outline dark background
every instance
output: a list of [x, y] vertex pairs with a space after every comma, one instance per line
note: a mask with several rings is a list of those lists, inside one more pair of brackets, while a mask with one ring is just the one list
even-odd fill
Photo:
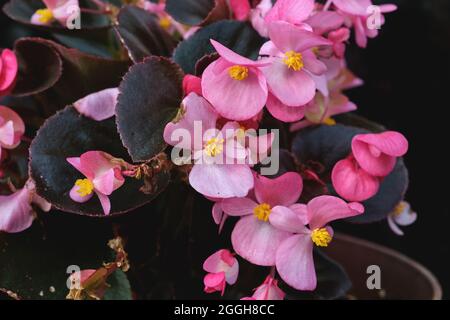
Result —
[[[391, 1], [373, 1], [377, 3], [385, 2], [396, 3], [399, 7], [398, 11], [387, 16], [387, 21], [378, 38], [370, 41], [367, 49], [363, 50], [353, 46], [349, 48], [347, 53], [350, 67], [358, 76], [365, 80], [365, 86], [349, 92], [349, 96], [359, 107], [359, 113], [392, 129], [404, 133], [410, 141], [410, 150], [405, 159], [410, 173], [410, 186], [406, 197], [420, 216], [415, 224], [404, 229], [405, 237], [399, 237], [392, 233], [385, 222], [366, 225], [339, 224], [336, 229], [380, 243], [402, 252], [425, 265], [438, 277], [444, 290], [444, 298], [450, 298], [450, 196], [447, 184], [450, 178], [448, 172], [450, 164], [447, 160], [449, 118], [446, 111], [450, 106], [449, 98], [450, 50], [450, 0], [393, 0]], [[1, 12], [0, 19], [0, 47], [11, 47], [15, 38], [26, 34], [24, 30], [12, 23]]]

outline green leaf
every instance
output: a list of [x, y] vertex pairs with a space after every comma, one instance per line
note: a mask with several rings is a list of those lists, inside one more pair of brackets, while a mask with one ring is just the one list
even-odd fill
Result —
[[121, 10], [118, 16], [118, 24], [116, 28], [118, 33], [121, 38], [123, 43], [128, 50], [130, 56], [134, 62], [139, 62], [152, 55], [165, 56], [170, 57], [175, 46], [175, 42], [168, 33], [159, 26], [158, 18], [154, 15], [144, 10], [134, 6], [124, 6]]
[[252, 59], [257, 59], [260, 48], [265, 41], [248, 23], [226, 20], [214, 23], [203, 28], [186, 40], [181, 42], [175, 50], [174, 55], [174, 61], [178, 63], [187, 74], [195, 74], [195, 67], [197, 62], [205, 56], [215, 52], [215, 50], [211, 44], [209, 39], [214, 39], [239, 54]]
[[203, 25], [229, 17], [230, 15], [229, 9], [226, 0], [182, 0], [184, 1], [176, 0], [166, 0], [166, 10], [174, 19], [183, 24], [194, 26], [199, 25]]
[[123, 143], [132, 158], [136, 162], [149, 160], [165, 149], [166, 145], [163, 139], [165, 125], [175, 118], [180, 106], [183, 94], [182, 85], [183, 74], [179, 67], [168, 59], [160, 57], [151, 57], [131, 67], [129, 71], [124, 77], [119, 89], [120, 93], [116, 107], [117, 125]]
[[[126, 149], [122, 146], [115, 123], [113, 118], [99, 122], [80, 115], [73, 107], [69, 106], [47, 120], [38, 132], [30, 147], [30, 176], [35, 181], [37, 193], [57, 208], [64, 211], [83, 215], [105, 217], [99, 201], [96, 196], [85, 203], [74, 202], [69, 196], [70, 191], [77, 179], [83, 178], [82, 174], [68, 163], [66, 157], [77, 157], [87, 151], [100, 150], [129, 162], [130, 160]], [[110, 216], [130, 211], [151, 201], [166, 187], [169, 181], [169, 173], [164, 171], [155, 176], [155, 186], [152, 194], [145, 194], [140, 191], [145, 182], [132, 178], [126, 178], [125, 184], [110, 195], [111, 204], [111, 212]]]

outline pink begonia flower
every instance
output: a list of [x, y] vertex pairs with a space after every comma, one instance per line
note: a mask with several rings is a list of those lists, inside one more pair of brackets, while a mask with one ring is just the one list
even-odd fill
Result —
[[386, 132], [375, 134], [361, 134], [354, 137], [352, 141], [352, 149], [353, 155], [360, 166], [364, 170], [369, 174], [379, 177], [385, 177], [393, 170], [398, 157], [401, 157], [407, 153], [408, 149], [408, 140], [400, 133], [392, 131], [386, 131]]
[[201, 78], [198, 77], [193, 75], [188, 74], [184, 76], [183, 81], [183, 88], [185, 96], [189, 95], [192, 91], [193, 92], [200, 96], [202, 95]]
[[274, 266], [276, 251], [282, 241], [288, 237], [289, 233], [275, 228], [269, 221], [270, 216], [273, 208], [280, 205], [294, 208], [297, 206], [296, 202], [300, 196], [303, 186], [303, 182], [301, 176], [297, 173], [293, 172], [289, 172], [275, 179], [271, 179], [261, 176], [255, 174], [254, 191], [254, 197], [236, 198], [226, 199], [222, 201], [222, 208], [224, 212], [231, 216], [242, 216], [235, 226], [231, 236], [233, 247], [237, 254], [254, 264], [262, 266]]
[[137, 5], [147, 11], [154, 14], [159, 18], [159, 26], [171, 34], [178, 32], [185, 39], [187, 38], [186, 35], [192, 28], [188, 29], [180, 23], [173, 19], [165, 10], [166, 6], [165, 1], [160, 1], [156, 3], [146, 0], [140, 0]]
[[385, 22], [384, 16], [381, 14], [392, 12], [397, 10], [397, 6], [392, 4], [386, 4], [375, 6], [373, 5], [371, 0], [333, 0], [334, 5], [339, 9], [341, 13], [345, 15], [348, 20], [348, 25], [354, 25], [356, 42], [360, 47], [365, 48], [367, 45], [367, 38], [374, 38], [378, 35], [378, 31]]
[[21, 118], [16, 112], [9, 108], [4, 106], [0, 106], [0, 156], [1, 156], [3, 148], [8, 149], [13, 149], [17, 147], [20, 143], [22, 137], [25, 131], [25, 124]]
[[220, 234], [226, 221], [228, 217], [228, 215], [223, 211], [222, 206], [222, 200], [224, 199], [216, 199], [212, 209], [212, 216], [215, 223], [219, 227], [218, 229], [218, 233]]
[[254, 61], [241, 56], [215, 41], [211, 40], [212, 44], [220, 56], [220, 58], [209, 65], [204, 72], [202, 76], [202, 87], [203, 95], [212, 105], [219, 114], [227, 119], [240, 121], [249, 119], [257, 115], [263, 108], [267, 100], [268, 90], [266, 80], [260, 68], [271, 64], [266, 60]]
[[281, 278], [289, 285], [298, 290], [315, 290], [317, 282], [313, 258], [313, 246], [326, 247], [332, 241], [333, 233], [332, 229], [328, 225], [329, 222], [359, 215], [364, 212], [364, 207], [359, 203], [347, 203], [339, 198], [331, 196], [320, 196], [313, 199], [306, 205], [298, 204], [295, 211], [283, 206], [278, 206], [274, 208], [272, 213], [269, 218], [271, 224], [277, 228], [291, 234], [288, 238], [284, 240], [278, 248], [276, 255], [276, 264], [277, 270]]
[[225, 290], [226, 284], [233, 285], [237, 281], [239, 270], [239, 265], [237, 260], [229, 250], [223, 249], [218, 251], [206, 259], [203, 265], [203, 269], [208, 273], [204, 278], [204, 283], [205, 287], [204, 291], [207, 293], [211, 293], [219, 291], [223, 295]]
[[39, 9], [32, 15], [31, 20], [32, 24], [43, 25], [47, 25], [51, 24], [55, 20], [64, 26], [66, 26], [68, 19], [74, 18], [74, 14], [80, 14], [79, 0], [42, 0], [46, 7], [45, 9]]
[[236, 20], [243, 21], [245, 21], [248, 17], [250, 13], [251, 8], [250, 1], [248, 0], [230, 0], [229, 3], [232, 12]]
[[272, 301], [279, 300], [284, 300], [285, 294], [278, 286], [278, 281], [269, 275], [261, 285], [257, 288], [255, 290], [252, 297], [247, 297], [240, 300], [268, 300]]
[[266, 103], [266, 107], [270, 114], [275, 118], [281, 121], [286, 122], [293, 122], [298, 121], [304, 118], [305, 112], [305, 106], [293, 107], [288, 106], [284, 104], [277, 98], [273, 94], [269, 92], [268, 99]]
[[0, 57], [0, 97], [6, 95], [11, 91], [14, 86], [16, 79], [18, 71], [18, 62], [15, 54], [12, 50], [6, 49], [2, 49]]
[[114, 116], [115, 112], [115, 107], [117, 103], [117, 99], [119, 92], [118, 88], [110, 88], [89, 95], [75, 102], [73, 105], [77, 111], [85, 116], [93, 119], [97, 121], [101, 121], [105, 120]]
[[250, 11], [250, 21], [254, 29], [263, 37], [268, 37], [268, 30], [267, 25], [265, 19], [266, 14], [273, 8], [272, 0], [261, 0], [261, 1], [255, 8]]
[[389, 214], [387, 218], [388, 224], [391, 230], [396, 234], [400, 236], [404, 236], [404, 232], [398, 226], [408, 226], [414, 223], [417, 219], [417, 213], [412, 210], [410, 204], [405, 201], [401, 201], [396, 207], [393, 212]]
[[264, 18], [267, 24], [274, 22], [283, 21], [295, 25], [299, 25], [303, 23], [311, 14], [315, 6], [315, 0], [278, 0], [273, 7]]
[[111, 204], [108, 196], [110, 195], [124, 184], [125, 180], [122, 174], [120, 164], [114, 161], [114, 157], [102, 151], [89, 151], [84, 153], [79, 157], [71, 157], [66, 159], [72, 166], [82, 173], [86, 177], [83, 179], [78, 179], [70, 191], [70, 197], [74, 202], [83, 203], [91, 199], [94, 193], [98, 196], [105, 215], [109, 215], [111, 208]]
[[349, 201], [356, 201], [361, 202], [371, 198], [377, 194], [380, 186], [380, 178], [371, 175], [361, 168], [355, 159], [352, 155], [347, 158], [337, 162], [332, 171], [331, 177], [333, 186], [338, 195]]
[[31, 226], [34, 218], [33, 210], [31, 204], [33, 203], [40, 207], [43, 211], [48, 212], [51, 208], [51, 204], [50, 204], [36, 194], [34, 184], [30, 179], [22, 189], [18, 190], [8, 196], [0, 195], [0, 232], [15, 233], [21, 232], [27, 229]]
[[[271, 146], [273, 139], [272, 134], [252, 138], [250, 142], [255, 141], [248, 146], [240, 143], [239, 138], [243, 130], [237, 122], [227, 122], [221, 130], [217, 129], [217, 121], [219, 117], [208, 101], [194, 93], [190, 93], [182, 102], [182, 118], [166, 125], [164, 132], [164, 138], [167, 143], [178, 148], [190, 151], [190, 155], [194, 161], [194, 165], [189, 175], [189, 182], [194, 189], [205, 196], [215, 198], [245, 197], [253, 186], [253, 176], [250, 168], [251, 162], [256, 154], [264, 154]], [[256, 145], [259, 150], [254, 150]]]
[[274, 22], [269, 25], [269, 33], [271, 41], [266, 42], [262, 47], [260, 51], [260, 55], [274, 57], [270, 65], [262, 69], [267, 81], [271, 93], [285, 105], [293, 107], [303, 106], [313, 99], [316, 91], [316, 84], [312, 75], [322, 75], [326, 70], [326, 65], [317, 59], [312, 49], [318, 46], [329, 45], [332, 43], [324, 38], [323, 38], [301, 28], [285, 22]]

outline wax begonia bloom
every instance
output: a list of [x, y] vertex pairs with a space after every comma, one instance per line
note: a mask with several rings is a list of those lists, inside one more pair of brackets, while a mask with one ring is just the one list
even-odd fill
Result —
[[125, 181], [121, 171], [121, 167], [117, 162], [113, 161], [113, 156], [101, 151], [87, 151], [79, 157], [72, 157], [66, 159], [71, 165], [85, 176], [85, 179], [78, 179], [70, 191], [69, 195], [72, 200], [79, 203], [83, 203], [91, 199], [94, 193], [98, 196], [105, 215], [109, 215], [111, 208], [111, 204], [108, 196], [123, 185]]
[[261, 285], [256, 289], [251, 297], [244, 298], [241, 300], [267, 300], [271, 301], [280, 300], [284, 300], [285, 294], [278, 286], [278, 280], [274, 279], [270, 274]]
[[315, 0], [278, 0], [273, 7], [268, 13], [265, 17], [265, 21], [269, 24], [273, 22], [282, 21], [295, 25], [303, 23], [311, 14], [314, 8], [315, 4]]
[[110, 88], [89, 95], [75, 102], [73, 105], [77, 111], [85, 116], [93, 119], [97, 121], [101, 121], [105, 120], [114, 116], [115, 112], [115, 107], [117, 103], [117, 99], [119, 92], [118, 88]]
[[360, 47], [365, 48], [367, 45], [367, 38], [374, 38], [378, 35], [378, 31], [385, 22], [384, 16], [381, 13], [389, 13], [397, 10], [396, 6], [392, 4], [385, 4], [374, 7], [371, 0], [333, 0], [334, 5], [338, 8], [340, 12], [346, 16], [350, 22], [354, 26], [356, 42]]
[[248, 0], [230, 0], [229, 2], [231, 10], [236, 20], [243, 21], [245, 21], [248, 17], [250, 13], [251, 8], [250, 1]]
[[391, 230], [396, 234], [400, 236], [404, 236], [404, 232], [398, 226], [408, 226], [413, 224], [417, 219], [417, 213], [412, 210], [410, 204], [405, 201], [401, 201], [396, 207], [393, 212], [389, 214], [387, 218], [388, 224]]
[[47, 25], [51, 24], [55, 20], [64, 26], [66, 26], [68, 19], [73, 18], [75, 13], [80, 13], [79, 2], [78, 0], [43, 0], [44, 5], [45, 3], [46, 8], [37, 10], [31, 17], [31, 23], [39, 25]]
[[268, 99], [266, 103], [266, 107], [270, 114], [277, 119], [284, 122], [293, 122], [298, 121], [304, 118], [306, 106], [293, 107], [287, 106], [283, 104], [280, 100], [276, 98], [273, 94], [269, 93]]
[[22, 137], [25, 131], [25, 126], [23, 121], [17, 113], [11, 109], [5, 106], [0, 106], [0, 155], [2, 154], [1, 149], [13, 149], [17, 147], [20, 143]]
[[200, 96], [202, 95], [201, 78], [198, 77], [193, 75], [188, 74], [184, 76], [183, 81], [183, 87], [184, 93], [186, 96], [193, 92]]
[[35, 193], [34, 182], [28, 181], [23, 188], [9, 195], [0, 195], [0, 232], [15, 233], [21, 232], [27, 229], [31, 226], [34, 219], [33, 210], [31, 204], [33, 203], [40, 207], [43, 211], [47, 212], [51, 209], [51, 205]]
[[335, 190], [339, 196], [349, 201], [356, 201], [361, 202], [371, 198], [376, 195], [380, 187], [380, 178], [371, 175], [361, 168], [352, 156], [337, 162], [332, 171], [332, 183]]
[[273, 7], [272, 0], [261, 0], [261, 1], [255, 8], [250, 11], [250, 21], [254, 29], [263, 37], [268, 37], [268, 31], [267, 24], [265, 20], [265, 17], [272, 8]]
[[331, 42], [322, 37], [318, 36], [311, 32], [285, 22], [274, 22], [269, 25], [269, 34], [271, 41], [264, 44], [260, 51], [260, 55], [272, 57], [271, 63], [269, 66], [262, 68], [268, 84], [271, 93], [285, 105], [293, 107], [302, 106], [308, 103], [314, 98], [316, 90], [316, 83], [311, 75], [322, 75], [326, 70], [326, 65], [317, 59], [312, 49], [318, 46], [326, 45], [330, 45]]
[[289, 236], [290, 233], [274, 228], [269, 221], [269, 217], [273, 207], [281, 205], [294, 208], [303, 188], [303, 182], [301, 176], [294, 172], [289, 172], [275, 179], [271, 179], [261, 176], [255, 174], [254, 197], [224, 199], [222, 202], [222, 208], [224, 212], [231, 216], [241, 216], [241, 219], [236, 224], [232, 233], [231, 238], [234, 250], [242, 257], [254, 264], [262, 266], [273, 266], [275, 263], [275, 257], [276, 251], [281, 242]]
[[313, 249], [314, 245], [321, 247], [327, 247], [332, 240], [333, 234], [332, 228], [327, 225], [332, 221], [351, 217], [359, 215], [364, 212], [364, 207], [359, 203], [347, 203], [343, 200], [339, 198], [331, 196], [320, 196], [313, 199], [306, 205], [298, 205], [295, 211], [282, 206], [275, 207], [269, 218], [271, 224], [279, 229], [290, 233], [291, 235], [280, 244], [276, 254], [276, 268], [281, 278], [289, 285], [298, 290], [314, 290], [317, 284], [317, 280], [313, 258]]
[[383, 177], [387, 176], [394, 168], [398, 157], [401, 157], [407, 153], [408, 149], [408, 140], [401, 134], [394, 131], [388, 131], [377, 134], [363, 134], [355, 136], [352, 141], [352, 151], [355, 158], [359, 165], [368, 173], [374, 176]]
[[237, 260], [229, 250], [223, 249], [218, 251], [206, 259], [203, 265], [203, 269], [209, 273], [204, 277], [205, 293], [220, 292], [222, 296], [225, 290], [226, 284], [233, 285], [237, 281], [239, 270], [239, 264]]
[[260, 69], [271, 63], [265, 60], [254, 61], [241, 56], [222, 45], [218, 41], [211, 40], [212, 44], [220, 56], [220, 58], [209, 65], [205, 70], [202, 76], [202, 91], [203, 95], [212, 105], [218, 114], [227, 119], [240, 121], [249, 119], [257, 115], [263, 108], [267, 100], [268, 90], [266, 80]]
[[6, 95], [10, 92], [13, 87], [15, 83], [18, 71], [18, 62], [16, 56], [14, 52], [8, 49], [2, 49], [0, 57], [0, 97]]

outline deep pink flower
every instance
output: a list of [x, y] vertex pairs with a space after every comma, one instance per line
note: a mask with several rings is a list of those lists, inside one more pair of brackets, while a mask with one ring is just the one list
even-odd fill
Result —
[[202, 95], [201, 78], [198, 77], [193, 75], [188, 74], [184, 76], [183, 81], [183, 87], [184, 93], [186, 96], [193, 92], [200, 96]]
[[208, 273], [204, 278], [205, 292], [210, 293], [219, 291], [223, 295], [227, 283], [232, 286], [237, 281], [239, 270], [239, 265], [237, 260], [229, 250], [223, 249], [218, 251], [206, 259], [203, 265], [203, 269]]
[[262, 285], [255, 289], [252, 297], [243, 298], [242, 300], [269, 300], [273, 301], [278, 300], [284, 300], [285, 294], [278, 286], [278, 281], [270, 275], [268, 275]]
[[114, 116], [115, 112], [115, 107], [117, 103], [117, 99], [119, 92], [118, 88], [110, 88], [89, 95], [77, 101], [73, 104], [75, 108], [80, 113], [87, 117], [91, 118], [97, 121], [102, 121]]
[[349, 201], [355, 201], [362, 202], [376, 195], [380, 186], [380, 178], [371, 175], [361, 168], [353, 156], [349, 156], [348, 158], [338, 161], [334, 167], [332, 173], [332, 183], [335, 190], [339, 196]]
[[11, 109], [7, 107], [0, 105], [0, 157], [2, 148], [9, 149], [13, 149], [17, 147], [20, 143], [22, 137], [25, 131], [25, 126], [23, 121], [17, 113]]
[[[358, 46], [365, 48], [367, 45], [367, 38], [375, 38], [378, 34], [378, 29], [384, 24], [385, 20], [382, 14], [392, 12], [397, 10], [396, 6], [392, 4], [385, 4], [377, 6], [379, 12], [372, 10], [371, 9], [373, 5], [371, 0], [333, 0], [334, 5], [339, 9], [341, 13], [345, 15], [349, 21], [349, 25], [353, 25], [355, 30], [355, 36]], [[380, 25], [376, 26], [375, 23], [377, 18]], [[375, 16], [379, 13], [379, 18]]]
[[8, 94], [12, 89], [15, 83], [18, 71], [18, 64], [16, 56], [14, 52], [8, 49], [1, 50], [0, 61], [0, 97]]
[[263, 108], [267, 100], [268, 90], [266, 80], [260, 68], [271, 63], [265, 60], [254, 61], [241, 56], [215, 41], [211, 40], [212, 44], [221, 57], [209, 65], [204, 72], [202, 76], [202, 87], [203, 95], [212, 105], [217, 112], [225, 118], [240, 121], [249, 119], [257, 115]]
[[18, 190], [8, 196], [0, 195], [0, 231], [11, 233], [16, 233], [21, 232], [30, 227], [34, 219], [33, 210], [31, 204], [33, 203], [40, 207], [43, 211], [48, 212], [52, 208], [50, 204], [36, 194], [34, 184], [30, 179], [22, 189]]
[[378, 134], [361, 134], [354, 137], [352, 141], [352, 151], [355, 158], [359, 165], [369, 174], [379, 177], [385, 177], [392, 171], [396, 163], [397, 158], [406, 154], [408, 149], [408, 141], [402, 134], [392, 131], [388, 131]]
[[396, 234], [400, 236], [404, 236], [404, 232], [398, 226], [408, 226], [414, 223], [417, 219], [417, 213], [412, 210], [410, 204], [405, 201], [401, 201], [396, 207], [393, 212], [390, 213], [387, 218], [388, 224], [391, 230]]
[[230, 0], [229, 2], [231, 10], [236, 20], [243, 21], [245, 21], [248, 17], [250, 13], [251, 8], [250, 1], [248, 0]]
[[362, 214], [365, 208], [359, 203], [347, 203], [340, 198], [329, 196], [320, 196], [313, 199], [306, 205], [298, 204], [295, 210], [282, 206], [278, 206], [274, 208], [269, 218], [271, 224], [277, 228], [291, 234], [294, 233], [282, 242], [276, 253], [276, 264], [277, 270], [281, 278], [288, 284], [294, 288], [300, 290], [315, 290], [317, 282], [313, 258], [313, 248], [314, 244], [321, 247], [326, 247], [331, 242], [333, 235], [331, 227], [327, 226], [329, 222]]
[[285, 22], [274, 22], [269, 25], [269, 34], [271, 41], [266, 42], [260, 50], [260, 55], [272, 57], [271, 64], [262, 69], [266, 78], [271, 93], [286, 106], [295, 107], [303, 106], [313, 99], [316, 91], [316, 85], [313, 75], [322, 75], [326, 70], [326, 65], [317, 58], [312, 49], [324, 45], [329, 45], [332, 43], [323, 38], [301, 28]]
[[205, 99], [191, 92], [183, 101], [182, 106], [183, 110], [181, 119], [167, 124], [164, 133], [164, 138], [167, 143], [178, 148], [189, 151], [191, 159], [195, 163], [189, 175], [189, 181], [192, 187], [197, 191], [208, 197], [219, 198], [242, 197], [247, 195], [248, 191], [253, 187], [253, 176], [249, 166], [255, 152], [251, 145], [265, 146], [266, 150], [257, 150], [263, 154], [272, 145], [264, 142], [267, 140], [272, 141], [272, 135], [260, 136], [253, 139], [258, 141], [249, 146], [241, 144], [239, 138], [242, 129], [237, 122], [227, 122], [221, 129], [217, 129], [217, 121], [219, 116]]
[[226, 199], [222, 201], [222, 208], [224, 212], [231, 216], [241, 216], [241, 219], [236, 224], [232, 233], [231, 238], [234, 250], [242, 257], [254, 264], [264, 266], [273, 266], [275, 263], [275, 257], [276, 251], [281, 242], [289, 236], [287, 232], [274, 228], [268, 220], [274, 207], [281, 205], [295, 208], [296, 202], [300, 196], [303, 186], [303, 182], [301, 176], [294, 172], [289, 172], [275, 179], [271, 179], [261, 176], [255, 174], [254, 195], [243, 198], [236, 198]]
[[104, 212], [107, 216], [110, 212], [111, 204], [108, 196], [123, 185], [125, 181], [121, 171], [121, 165], [116, 161], [114, 161], [114, 157], [102, 151], [89, 151], [84, 153], [79, 157], [66, 158], [68, 162], [85, 176], [85, 179], [78, 179], [70, 191], [70, 196], [72, 200], [81, 203], [83, 203], [91, 199], [94, 193], [98, 196]]
[[55, 20], [64, 26], [66, 26], [68, 19], [73, 17], [74, 13], [80, 12], [79, 4], [79, 0], [42, 0], [46, 7], [45, 9], [38, 9], [32, 16], [30, 21], [34, 24], [43, 25], [47, 25], [51, 24]]

